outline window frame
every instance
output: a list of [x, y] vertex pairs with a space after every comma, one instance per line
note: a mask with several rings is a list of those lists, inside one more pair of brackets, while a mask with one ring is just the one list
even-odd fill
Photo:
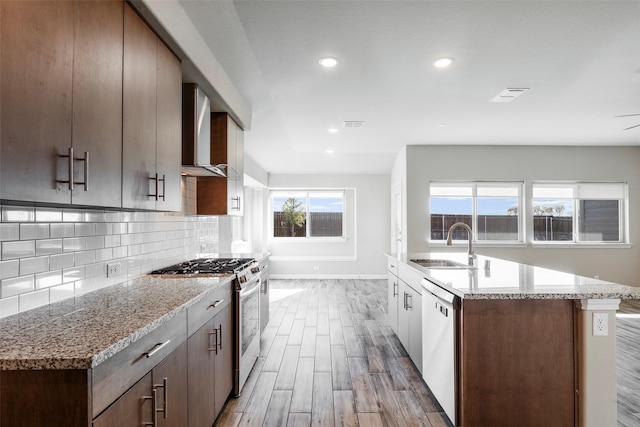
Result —
[[[526, 244], [525, 238], [526, 222], [524, 211], [524, 181], [482, 181], [478, 180], [468, 181], [450, 181], [430, 180], [428, 187], [427, 205], [428, 227], [428, 244], [433, 245], [437, 245], [446, 244], [446, 238], [439, 240], [432, 239], [431, 218], [432, 214], [431, 207], [432, 187], [464, 187], [471, 188], [471, 197], [472, 207], [471, 216], [474, 244], [492, 246], [509, 246]], [[517, 229], [518, 235], [517, 240], [480, 240], [478, 233], [478, 187], [485, 188], [512, 187], [517, 190], [517, 210], [516, 214], [518, 224]], [[455, 239], [454, 243], [466, 244], [466, 240]]]
[[[269, 189], [269, 226], [270, 230], [269, 235], [270, 239], [281, 241], [298, 242], [307, 242], [311, 241], [316, 242], [342, 242], [347, 240], [347, 188], [337, 188], [333, 189], [325, 188], [320, 189], [314, 188], [291, 188], [289, 189]], [[335, 193], [342, 193], [342, 213], [341, 226], [342, 236], [310, 236], [311, 221], [305, 221], [305, 236], [275, 236], [274, 209], [274, 194], [285, 194], [287, 193], [305, 193], [304, 206], [304, 210], [308, 219], [310, 216], [310, 194]]]
[[[629, 245], [629, 201], [628, 182], [624, 181], [533, 181], [531, 184], [531, 190], [530, 209], [532, 221], [531, 240], [532, 245], [537, 246], [567, 246], [598, 247], [606, 246], [611, 247], [625, 247]], [[541, 197], [534, 197], [535, 190], [537, 186], [542, 187], [565, 189], [570, 189], [573, 195], [570, 199], [572, 203], [572, 240], [534, 240], [535, 236], [535, 231], [533, 228], [533, 219], [534, 201]], [[590, 240], [584, 240], [580, 238], [581, 211], [580, 206], [580, 201], [594, 201], [597, 200], [618, 200], [618, 241]], [[579, 198], [580, 187], [587, 189], [590, 187], [603, 186], [619, 186], [620, 196], [617, 198], [611, 197], [585, 198], [587, 197]]]

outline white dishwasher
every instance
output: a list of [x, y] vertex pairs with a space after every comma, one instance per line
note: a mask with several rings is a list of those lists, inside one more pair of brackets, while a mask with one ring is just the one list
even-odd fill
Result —
[[422, 286], [428, 292], [423, 292], [422, 299], [422, 336], [423, 378], [426, 383], [453, 424], [456, 425], [456, 410], [457, 396], [456, 383], [457, 379], [456, 334], [456, 321], [460, 304], [460, 298], [426, 279], [422, 279]]

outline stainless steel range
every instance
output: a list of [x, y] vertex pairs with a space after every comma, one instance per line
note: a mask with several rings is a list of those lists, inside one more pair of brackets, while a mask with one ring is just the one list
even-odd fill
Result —
[[259, 265], [254, 258], [200, 258], [153, 271], [150, 273], [166, 276], [180, 275], [184, 276], [235, 274], [234, 287], [234, 302], [235, 328], [234, 341], [235, 345], [234, 366], [234, 395], [239, 396], [251, 370], [259, 356], [260, 348], [260, 291], [261, 278]]

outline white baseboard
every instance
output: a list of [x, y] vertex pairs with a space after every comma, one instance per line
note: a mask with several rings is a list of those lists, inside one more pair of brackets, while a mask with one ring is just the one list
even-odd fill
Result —
[[365, 280], [376, 280], [387, 279], [387, 275], [352, 275], [330, 274], [276, 274], [270, 273], [269, 276], [270, 279], [317, 279], [321, 280], [326, 279], [347, 279], [358, 280], [356, 279]]

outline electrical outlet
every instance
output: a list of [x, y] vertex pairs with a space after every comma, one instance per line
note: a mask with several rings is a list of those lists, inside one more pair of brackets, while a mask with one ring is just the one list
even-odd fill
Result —
[[314, 271], [317, 271], [321, 268], [317, 265], [314, 265], [313, 268]]
[[119, 263], [109, 263], [111, 264], [107, 264], [107, 277], [112, 277], [120, 274], [121, 270], [121, 264]]
[[608, 336], [608, 313], [593, 313], [593, 336]]

